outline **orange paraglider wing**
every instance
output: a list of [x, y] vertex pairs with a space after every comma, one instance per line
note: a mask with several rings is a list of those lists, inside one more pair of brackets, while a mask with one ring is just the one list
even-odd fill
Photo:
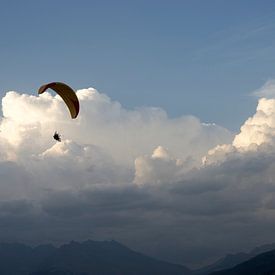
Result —
[[79, 102], [77, 97], [76, 94], [72, 88], [65, 84], [60, 82], [52, 82], [41, 86], [38, 91], [38, 94], [42, 94], [43, 93], [49, 88], [53, 90], [58, 94], [59, 94], [64, 101], [68, 108], [73, 119], [76, 118], [79, 112]]

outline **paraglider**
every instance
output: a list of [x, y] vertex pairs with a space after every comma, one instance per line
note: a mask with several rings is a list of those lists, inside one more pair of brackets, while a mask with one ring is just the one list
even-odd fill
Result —
[[55, 131], [54, 136], [53, 134], [53, 138], [59, 142], [61, 142], [61, 137], [59, 133]]
[[[72, 119], [74, 119], [78, 116], [79, 110], [79, 102], [76, 94], [73, 89], [64, 83], [58, 82], [52, 82], [41, 86], [38, 91], [38, 95], [43, 93], [49, 88], [53, 90], [63, 99], [69, 110], [71, 115]], [[55, 131], [53, 137], [56, 141], [61, 142], [61, 137], [59, 133]]]
[[72, 88], [65, 84], [60, 82], [52, 82], [41, 86], [38, 91], [38, 94], [42, 94], [43, 93], [49, 88], [53, 90], [58, 94], [59, 94], [64, 101], [68, 108], [70, 112], [72, 119], [74, 119], [78, 116], [79, 110], [79, 102], [76, 94]]

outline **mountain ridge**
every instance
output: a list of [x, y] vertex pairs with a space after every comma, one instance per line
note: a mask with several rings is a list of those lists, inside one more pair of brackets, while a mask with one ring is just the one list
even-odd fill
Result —
[[194, 271], [194, 275], [207, 275], [212, 273], [216, 271], [227, 270], [225, 269], [230, 269], [240, 264], [249, 260], [258, 255], [275, 249], [275, 243], [271, 243], [273, 244], [265, 244], [254, 248], [248, 252], [241, 252], [233, 254], [233, 253], [228, 254], [211, 264]]
[[254, 275], [274, 275], [275, 273], [275, 249], [264, 253], [262, 253], [244, 262], [239, 264], [232, 268], [211, 273], [209, 274], [212, 275], [247, 275], [245, 274]]
[[111, 241], [98, 241], [88, 240], [84, 242], [72, 241], [59, 247], [55, 247], [51, 245], [40, 245], [33, 248], [25, 244], [11, 243], [0, 243], [0, 274], [17, 275], [124, 275], [188, 275], [193, 274], [187, 267], [180, 265], [170, 263], [156, 259], [130, 249], [122, 244], [113, 240]]

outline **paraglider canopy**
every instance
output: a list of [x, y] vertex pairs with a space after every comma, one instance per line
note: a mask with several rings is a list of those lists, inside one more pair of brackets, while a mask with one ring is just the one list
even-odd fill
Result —
[[79, 112], [79, 102], [77, 97], [76, 94], [72, 88], [65, 84], [60, 82], [52, 82], [41, 86], [38, 91], [38, 94], [42, 94], [43, 93], [49, 88], [53, 90], [58, 94], [59, 94], [66, 104], [70, 112], [71, 116], [73, 119], [76, 118]]

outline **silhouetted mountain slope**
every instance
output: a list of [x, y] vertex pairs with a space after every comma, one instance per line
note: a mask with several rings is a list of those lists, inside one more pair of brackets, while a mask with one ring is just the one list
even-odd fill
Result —
[[275, 273], [275, 250], [271, 250], [273, 251], [266, 252], [259, 255], [243, 263], [239, 264], [233, 268], [221, 271], [219, 271], [211, 273], [211, 275], [264, 275], [274, 275]]
[[127, 275], [156, 274], [161, 275], [176, 274], [190, 274], [189, 270], [183, 266], [171, 264], [148, 257], [133, 251], [122, 245], [114, 241], [104, 242], [87, 241], [83, 243], [72, 242], [69, 244], [61, 246], [51, 257], [46, 260], [41, 267], [43, 271], [47, 268], [51, 268], [51, 270], [68, 270], [74, 273], [81, 272], [78, 274], [109, 275], [119, 275], [123, 274]]
[[240, 253], [233, 254], [229, 254], [222, 258], [212, 264], [200, 269], [200, 270], [195, 271], [195, 275], [206, 275], [211, 273], [215, 271], [218, 271], [232, 268], [237, 265], [246, 261], [262, 253], [275, 249], [275, 244], [266, 244], [268, 245], [263, 245], [255, 248], [249, 252], [247, 253], [242, 252]]
[[0, 274], [11, 275], [155, 275], [187, 275], [191, 274], [190, 270], [183, 266], [160, 261], [136, 252], [114, 241], [107, 241], [101, 242], [91, 241], [87, 241], [82, 243], [74, 242], [64, 245], [59, 248], [54, 247], [49, 245], [32, 248], [25, 245], [17, 244], [0, 244]]

